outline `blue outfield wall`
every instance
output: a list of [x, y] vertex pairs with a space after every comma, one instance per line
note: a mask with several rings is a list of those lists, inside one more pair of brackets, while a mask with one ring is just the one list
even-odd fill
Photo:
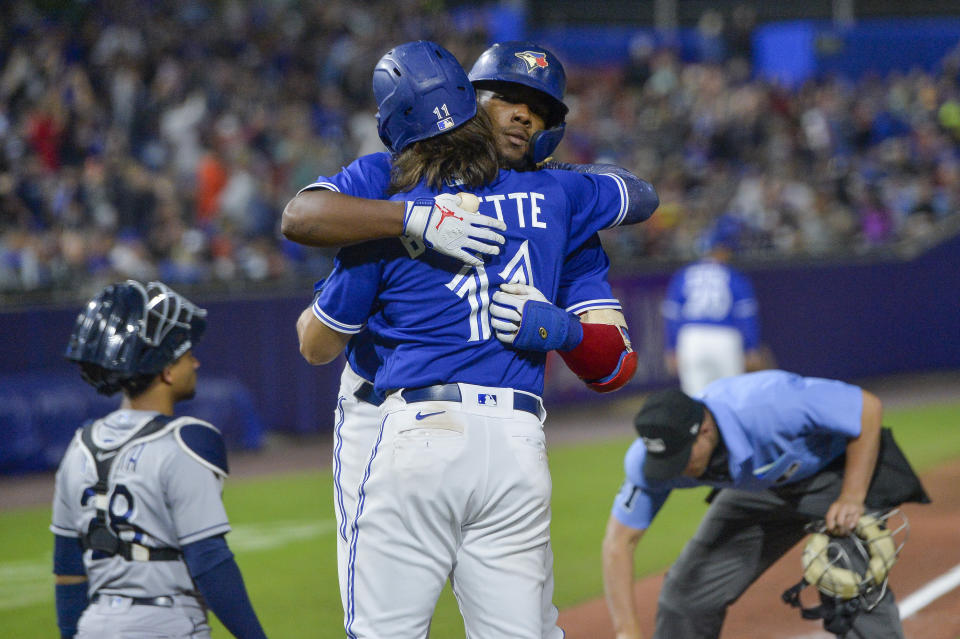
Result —
[[[954, 238], [910, 262], [893, 261], [867, 264], [822, 264], [814, 266], [769, 266], [744, 269], [753, 280], [760, 303], [764, 342], [770, 346], [780, 367], [803, 374], [849, 379], [909, 371], [960, 368], [960, 238]], [[197, 301], [209, 309], [209, 330], [196, 350], [201, 363], [199, 396], [183, 406], [183, 413], [195, 414], [221, 427], [231, 448], [258, 448], [267, 429], [302, 434], [332, 429], [342, 360], [324, 367], [310, 367], [299, 356], [294, 328], [296, 318], [310, 300], [298, 297], [237, 301], [208, 301], [198, 296]], [[73, 367], [62, 359], [62, 349], [78, 309], [39, 309], [0, 313], [0, 472], [41, 469], [55, 464], [74, 429], [84, 418], [101, 415], [118, 401], [98, 396], [81, 382]], [[614, 278], [614, 290], [623, 302], [641, 364], [629, 388], [642, 391], [672, 384], [663, 365], [659, 307], [670, 273]], [[605, 400], [589, 391], [554, 356], [548, 360], [546, 399], [548, 407], [573, 402]]]

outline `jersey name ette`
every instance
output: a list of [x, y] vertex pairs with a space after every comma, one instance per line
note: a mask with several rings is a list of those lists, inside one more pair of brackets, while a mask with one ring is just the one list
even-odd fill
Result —
[[[600, 229], [619, 223], [626, 203], [621, 179], [608, 175], [589, 175], [560, 171], [546, 170], [527, 173], [502, 171], [492, 186], [473, 192], [481, 200], [479, 213], [500, 218], [507, 226], [502, 252], [478, 267], [467, 266], [454, 259], [392, 239], [342, 249], [313, 309], [317, 317], [340, 332], [361, 332], [371, 315], [377, 350], [384, 364], [375, 381], [379, 391], [457, 381], [490, 386], [506, 386], [534, 393], [542, 393], [544, 353], [521, 353], [505, 347], [492, 335], [489, 316], [490, 297], [504, 281], [536, 286], [550, 301], [557, 298], [562, 262], [569, 252], [581, 246]], [[431, 190], [421, 187], [395, 196], [391, 199], [402, 201], [437, 195]], [[444, 191], [454, 193], [463, 189], [452, 187]]]

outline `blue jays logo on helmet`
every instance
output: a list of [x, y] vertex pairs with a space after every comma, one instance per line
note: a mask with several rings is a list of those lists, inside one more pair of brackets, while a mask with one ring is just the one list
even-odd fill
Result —
[[477, 89], [496, 89], [499, 83], [516, 83], [535, 90], [543, 94], [550, 109], [550, 115], [545, 123], [547, 128], [534, 134], [530, 141], [528, 156], [534, 163], [544, 160], [553, 152], [561, 140], [565, 129], [564, 120], [569, 108], [563, 102], [566, 84], [565, 72], [561, 63], [549, 50], [529, 42], [505, 42], [493, 45], [480, 56], [469, 73], [469, 79]]
[[463, 69], [452, 53], [435, 43], [428, 41], [416, 41], [397, 46], [382, 57], [375, 68], [373, 76], [373, 92], [378, 105], [377, 119], [379, 135], [384, 144], [396, 154], [411, 144], [452, 130], [468, 121], [476, 115], [476, 98], [475, 91]]
[[530, 42], [506, 42], [493, 45], [480, 56], [467, 76], [477, 89], [485, 88], [499, 82], [506, 82], [520, 84], [544, 93], [553, 107], [553, 116], [547, 125], [552, 128], [562, 123], [569, 109], [563, 102], [566, 85], [566, 76], [562, 65], [555, 55], [547, 49]]
[[527, 51], [520, 52], [516, 52], [514, 55], [524, 61], [527, 65], [528, 72], [532, 72], [539, 68], [545, 68], [549, 66], [549, 61], [547, 60], [545, 52]]

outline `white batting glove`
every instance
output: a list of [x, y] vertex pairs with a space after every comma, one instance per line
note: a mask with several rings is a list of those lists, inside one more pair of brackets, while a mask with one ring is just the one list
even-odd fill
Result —
[[524, 307], [528, 301], [533, 301], [550, 303], [536, 287], [518, 283], [503, 283], [492, 297], [492, 303], [490, 307], [491, 325], [498, 339], [505, 344], [512, 345], [516, 338], [522, 322]]
[[424, 198], [406, 202], [403, 231], [405, 235], [421, 240], [427, 247], [460, 260], [468, 265], [477, 266], [483, 263], [481, 258], [468, 251], [490, 255], [498, 255], [506, 238], [492, 229], [503, 231], [507, 226], [496, 218], [478, 214], [479, 198], [466, 192], [458, 194], [441, 194], [433, 198]]

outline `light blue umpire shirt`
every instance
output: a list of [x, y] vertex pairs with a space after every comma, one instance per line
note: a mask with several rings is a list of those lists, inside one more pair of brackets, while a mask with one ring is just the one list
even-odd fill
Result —
[[844, 453], [849, 440], [858, 436], [861, 429], [862, 391], [859, 387], [840, 381], [802, 376], [779, 370], [769, 370], [717, 380], [707, 386], [699, 397], [713, 415], [729, 455], [730, 481], [710, 481], [685, 477], [659, 481], [645, 478], [643, 471], [646, 449], [639, 437], [628, 449], [624, 462], [626, 479], [614, 502], [612, 513], [621, 524], [637, 529], [647, 529], [672, 489], [707, 485], [748, 490], [762, 490], [787, 485], [814, 475]]

